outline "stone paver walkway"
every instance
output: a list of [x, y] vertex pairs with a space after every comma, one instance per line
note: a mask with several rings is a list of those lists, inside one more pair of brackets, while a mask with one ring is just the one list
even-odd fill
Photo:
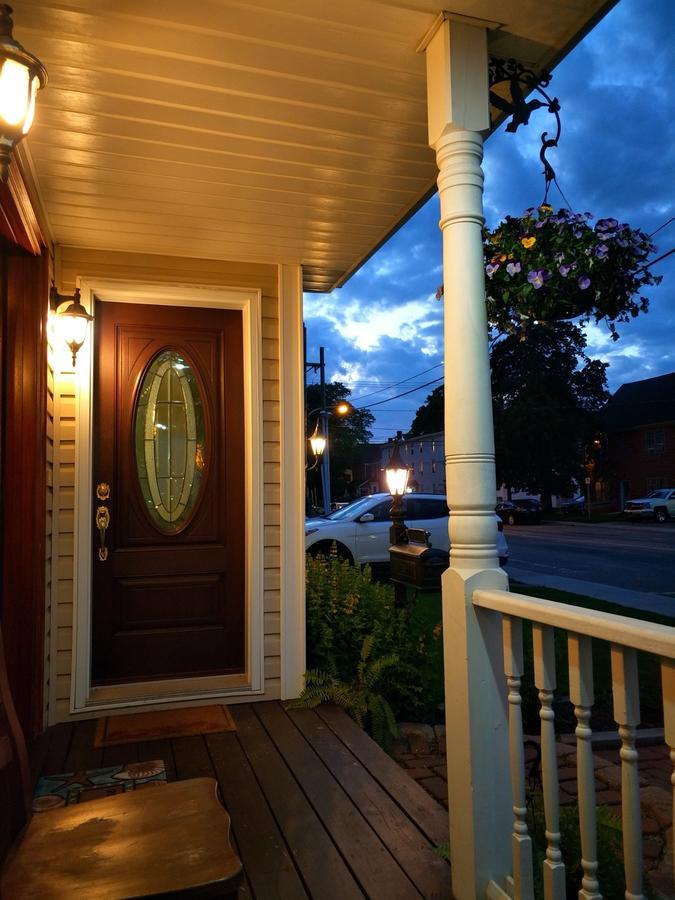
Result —
[[[656, 895], [664, 900], [675, 900], [675, 886], [673, 878], [673, 789], [671, 783], [673, 769], [667, 746], [661, 744], [639, 747], [644, 867]], [[443, 726], [431, 726], [413, 723], [400, 723], [401, 736], [393, 750], [394, 756], [407, 773], [447, 808], [447, 767], [445, 730]], [[621, 799], [621, 773], [618, 749], [602, 749], [594, 752], [596, 798], [597, 804], [620, 809]], [[577, 802], [576, 750], [573, 743], [558, 743], [557, 748], [561, 805], [571, 805]], [[532, 762], [537, 756], [535, 747], [526, 746], [526, 762]], [[529, 737], [528, 741], [538, 742], [538, 737]]]

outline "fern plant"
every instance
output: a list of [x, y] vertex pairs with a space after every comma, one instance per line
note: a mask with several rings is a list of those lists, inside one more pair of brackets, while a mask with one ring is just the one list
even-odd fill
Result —
[[366, 728], [380, 745], [388, 747], [398, 732], [394, 713], [386, 698], [379, 688], [385, 673], [400, 664], [398, 658], [394, 653], [371, 659], [374, 643], [373, 635], [368, 635], [363, 640], [355, 678], [350, 681], [341, 680], [334, 671], [309, 670], [305, 675], [305, 687], [300, 697], [288, 704], [292, 708], [314, 708], [323, 703], [332, 702], [346, 710], [362, 728]]

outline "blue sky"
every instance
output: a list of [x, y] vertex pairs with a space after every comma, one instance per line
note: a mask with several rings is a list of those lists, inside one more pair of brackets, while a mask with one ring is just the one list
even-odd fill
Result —
[[[548, 92], [560, 98], [563, 130], [559, 149], [550, 154], [560, 185], [575, 212], [591, 211], [597, 217], [611, 216], [651, 233], [675, 214], [675, 94], [671, 85], [675, 64], [675, 3], [671, 0], [622, 0], [556, 69]], [[442, 305], [434, 297], [442, 278], [438, 202], [435, 195], [342, 289], [329, 294], [306, 294], [304, 307], [308, 336], [308, 359], [318, 359], [318, 346], [326, 347], [327, 379], [344, 381], [351, 389], [356, 405], [374, 404], [415, 387], [414, 393], [372, 407], [376, 417], [372, 440], [385, 440], [399, 429], [408, 430], [416, 409], [435, 385], [421, 386], [442, 376]], [[662, 284], [645, 292], [651, 301], [649, 313], [619, 328], [621, 339], [613, 343], [604, 325], [587, 327], [588, 353], [609, 363], [608, 378], [611, 391], [623, 383], [675, 371], [675, 254], [653, 269], [664, 276]], [[551, 127], [551, 117], [542, 110], [514, 135], [501, 129], [485, 143], [485, 214], [491, 227], [507, 214], [517, 215], [543, 198], [543, 179], [539, 157], [539, 134]], [[654, 236], [659, 255], [675, 246], [675, 221]], [[553, 206], [565, 205], [553, 187]], [[412, 380], [397, 387], [388, 387], [408, 377]]]

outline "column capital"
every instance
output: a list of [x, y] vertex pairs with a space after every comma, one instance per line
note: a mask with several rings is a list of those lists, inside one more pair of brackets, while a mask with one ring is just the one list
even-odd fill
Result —
[[488, 134], [490, 127], [487, 39], [487, 28], [444, 18], [426, 47], [428, 118], [429, 143], [434, 149], [444, 134], [453, 131], [472, 131]]

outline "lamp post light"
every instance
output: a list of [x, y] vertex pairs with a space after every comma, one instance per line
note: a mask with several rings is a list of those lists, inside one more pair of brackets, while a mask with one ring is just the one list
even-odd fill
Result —
[[410, 471], [409, 467], [404, 463], [401, 457], [398, 442], [395, 446], [385, 470], [385, 473], [388, 489], [392, 496], [393, 500], [390, 514], [392, 522], [390, 529], [390, 544], [395, 545], [407, 542], [406, 531], [404, 520], [402, 499], [406, 492]]
[[14, 147], [28, 134], [34, 119], [37, 92], [47, 83], [47, 73], [41, 62], [13, 38], [12, 8], [6, 4], [0, 4], [0, 177], [3, 182], [7, 182], [10, 161]]
[[352, 406], [346, 401], [341, 401], [328, 408], [320, 407], [311, 410], [307, 415], [308, 421], [315, 413], [319, 414], [314, 432], [309, 439], [311, 446], [316, 458], [315, 465], [318, 465], [319, 457], [321, 462], [321, 470], [323, 503], [325, 515], [329, 513], [331, 504], [330, 473], [330, 461], [328, 435], [328, 419], [331, 414], [335, 414], [341, 417], [348, 415], [352, 410]]

